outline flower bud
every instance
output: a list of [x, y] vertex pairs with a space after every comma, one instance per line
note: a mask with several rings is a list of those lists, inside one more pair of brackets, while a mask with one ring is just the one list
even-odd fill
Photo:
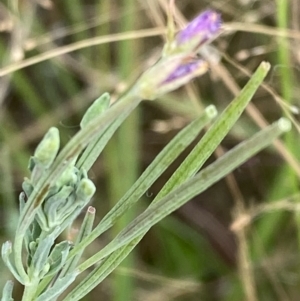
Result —
[[165, 47], [164, 52], [164, 56], [165, 56], [177, 53], [182, 53], [188, 54], [198, 52], [199, 48], [208, 42], [212, 40], [220, 33], [221, 29], [221, 19], [220, 15], [216, 12], [211, 10], [207, 10], [202, 13], [193, 20], [182, 30], [177, 34], [174, 41]]
[[187, 83], [194, 78], [203, 74], [208, 70], [208, 64], [206, 61], [193, 58], [194, 57], [188, 57], [185, 55], [174, 55], [172, 56], [163, 58], [155, 65], [149, 70], [143, 74], [138, 83], [140, 91], [140, 96], [146, 99], [154, 99], [163, 94], [167, 93], [176, 89]]
[[78, 179], [77, 178], [79, 171], [75, 165], [75, 159], [74, 161], [69, 163], [69, 164], [65, 169], [59, 178], [56, 182], [56, 186], [58, 187], [62, 187], [66, 185], [69, 186], [75, 185]]
[[79, 183], [78, 187], [77, 188], [76, 194], [79, 200], [89, 200], [94, 194], [96, 190], [94, 183], [90, 180], [86, 178], [83, 178]]
[[96, 117], [103, 113], [106, 109], [107, 110], [110, 104], [110, 96], [108, 93], [104, 93], [97, 99], [94, 102], [88, 109], [84, 115], [80, 123], [81, 128], [83, 128]]
[[57, 128], [53, 127], [51, 127], [43, 138], [42, 140], [37, 147], [34, 154], [34, 158], [36, 159], [38, 163], [42, 164], [46, 168], [50, 166], [54, 160], [58, 152], [60, 143], [59, 134], [59, 132]]

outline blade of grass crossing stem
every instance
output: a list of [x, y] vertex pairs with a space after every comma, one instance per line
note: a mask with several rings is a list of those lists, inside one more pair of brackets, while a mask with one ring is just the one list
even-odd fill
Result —
[[[169, 194], [146, 210], [134, 220], [110, 243], [97, 254], [97, 259], [94, 255], [92, 260], [88, 260], [78, 267], [81, 272], [98, 261], [103, 260], [100, 266], [96, 267], [91, 274], [86, 277], [63, 301], [74, 301], [82, 298], [81, 292], [87, 293], [93, 289], [103, 279], [102, 275], [106, 276], [116, 267], [138, 242], [142, 237], [151, 227], [195, 196], [202, 192], [232, 171], [265, 147], [269, 145], [282, 133], [290, 130], [291, 124], [288, 119], [283, 118], [262, 130], [251, 138], [241, 143], [230, 151], [183, 184], [178, 187]], [[120, 249], [123, 245], [124, 248]]]
[[199, 117], [188, 125], [177, 134], [158, 155], [146, 169], [135, 183], [112, 209], [108, 213], [95, 228], [89, 236], [73, 249], [70, 256], [74, 256], [82, 248], [84, 248], [96, 239], [100, 235], [112, 226], [117, 219], [127, 210], [137, 202], [140, 198], [155, 181], [179, 155], [195, 138], [208, 122], [216, 116], [217, 112], [215, 107], [211, 105], [212, 106], [207, 107], [203, 115]]
[[[211, 154], [223, 138], [230, 129], [234, 123], [241, 114], [255, 92], [266, 75], [269, 69], [270, 65], [267, 63], [262, 63], [247, 84], [243, 89], [238, 97], [232, 101], [228, 107], [220, 116], [214, 123], [211, 130], [203, 137], [195, 149], [198, 150], [199, 145], [207, 146], [202, 148], [203, 153], [200, 155], [204, 157], [203, 162], [205, 162], [206, 158]], [[193, 152], [188, 160], [188, 164], [185, 161], [184, 167], [190, 163], [192, 166], [187, 166], [186, 170], [188, 171], [188, 175], [191, 176], [197, 171], [199, 167], [202, 163], [196, 165], [197, 159], [201, 161], [201, 159], [196, 157]], [[166, 192], [171, 191], [175, 184]], [[184, 175], [183, 171], [179, 170], [178, 176], [180, 172]], [[97, 258], [97, 253], [92, 257]], [[177, 182], [183, 183], [183, 180]], [[184, 181], [187, 177], [186, 175]]]
[[[140, 109], [136, 108], [120, 126], [116, 133], [109, 142], [104, 152], [106, 167], [108, 178], [108, 189], [109, 199], [113, 207], [129, 188], [134, 184], [138, 177], [140, 166], [140, 155], [139, 151], [140, 147]], [[117, 46], [117, 58], [121, 80], [128, 81], [128, 76], [137, 65], [137, 59], [139, 56], [139, 40], [134, 42], [127, 40], [119, 42]], [[112, 301], [134, 300], [134, 288], [133, 277], [123, 276], [125, 275], [115, 274], [112, 279]], [[133, 14], [126, 14], [118, 19], [119, 31], [130, 31], [139, 29], [139, 14], [131, 15]], [[131, 210], [126, 212], [115, 224], [112, 230], [112, 239], [135, 215], [135, 210]], [[126, 11], [134, 11], [137, 4], [136, 0], [120, 0], [119, 13]], [[135, 254], [131, 253], [129, 257], [122, 263], [123, 268], [134, 269], [134, 258]]]
[[[86, 23], [87, 21], [87, 17], [85, 13], [86, 12], [85, 1], [77, 0], [66, 0], [62, 2], [62, 7], [65, 12], [65, 17], [66, 15], [69, 20], [71, 26], [82, 25]], [[84, 31], [79, 31], [74, 34], [74, 39], [77, 41], [82, 41], [90, 37], [88, 29]], [[85, 58], [91, 58], [92, 50], [89, 48], [87, 48], [80, 51], [79, 50], [80, 55], [84, 55]], [[93, 62], [90, 63], [93, 64]]]
[[[113, 10], [114, 4], [110, 1], [98, 1], [96, 5], [96, 9], [98, 13], [98, 17], [107, 21], [100, 24], [102, 25], [95, 28], [97, 36], [104, 36], [110, 34], [110, 24], [108, 20], [113, 19], [112, 15], [114, 14], [114, 8]], [[109, 74], [111, 71], [111, 47], [112, 47], [110, 43], [105, 43], [107, 44], [92, 47], [93, 52], [93, 56], [95, 60], [96, 65], [96, 69], [101, 70], [105, 73]]]

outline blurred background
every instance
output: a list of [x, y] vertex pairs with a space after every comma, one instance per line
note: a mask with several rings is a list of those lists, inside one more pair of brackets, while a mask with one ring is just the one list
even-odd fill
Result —
[[[84, 300], [142, 301], [213, 301], [300, 300], [300, 249], [299, 180], [300, 174], [299, 129], [297, 109], [299, 105], [300, 21], [300, 2], [296, 0], [202, 0], [179, 0], [175, 2], [174, 17], [178, 29], [206, 8], [212, 8], [220, 12], [224, 21], [224, 33], [210, 46], [203, 49], [201, 55], [211, 62], [210, 72], [186, 86], [153, 102], [145, 101], [120, 128], [90, 172], [90, 176], [97, 186], [97, 192], [91, 204], [96, 207], [98, 221], [126, 191], [159, 152], [183, 126], [187, 124], [209, 104], [214, 104], [220, 113], [239, 92], [261, 61], [266, 60], [272, 64], [271, 72], [242, 117], [209, 161], [213, 160], [260, 129], [284, 115], [294, 122], [295, 128], [282, 139], [244, 164], [231, 175], [191, 201], [151, 230], [131, 256]], [[51, 125], [59, 128], [63, 146], [79, 129], [79, 122], [84, 112], [99, 95], [106, 91], [110, 93], [113, 101], [134, 82], [141, 72], [157, 60], [165, 41], [168, 0], [0, 0], [0, 195], [0, 242], [12, 239], [17, 219], [18, 197], [24, 176], [28, 175], [27, 163], [35, 147]], [[126, 224], [147, 206], [190, 150], [192, 145], [163, 175], [149, 190], [137, 207], [118, 222], [114, 229], [100, 238], [88, 249], [86, 256], [100, 249]], [[0, 263], [0, 287], [12, 277]], [[22, 287], [16, 287], [16, 300], [20, 299]]]

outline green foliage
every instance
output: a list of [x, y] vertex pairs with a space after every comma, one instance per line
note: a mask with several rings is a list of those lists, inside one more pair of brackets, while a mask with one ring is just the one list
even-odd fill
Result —
[[[35, 8], [32, 4], [21, 9], [11, 5], [9, 9], [24, 28], [23, 37], [27, 56], [37, 56], [38, 65], [21, 69], [31, 65], [30, 59], [18, 62], [11, 57], [4, 37], [0, 42], [0, 51], [8, 66], [0, 69], [0, 77], [6, 74], [12, 93], [12, 107], [4, 108], [0, 130], [0, 137], [5, 149], [1, 150], [1, 201], [5, 205], [2, 257], [5, 267], [0, 266], [0, 285], [3, 289], [1, 301], [13, 301], [20, 294], [18, 286], [7, 280], [9, 270], [15, 280], [25, 286], [21, 301], [91, 300], [94, 288], [99, 298], [96, 287], [117, 269], [111, 294], [113, 301], [136, 298], [136, 288], [141, 284], [132, 282], [130, 272], [139, 274], [139, 267], [133, 263], [142, 252], [132, 252], [144, 237], [150, 247], [151, 259], [139, 258], [140, 265], [156, 274], [164, 274], [176, 279], [159, 279], [158, 286], [174, 292], [174, 298], [160, 293], [163, 300], [213, 300], [239, 300], [247, 298], [251, 301], [257, 300], [254, 285], [252, 297], [247, 276], [257, 277], [257, 289], [263, 300], [274, 297], [274, 292], [286, 291], [285, 284], [278, 288], [262, 277], [264, 255], [259, 240], [269, 251], [277, 250], [275, 241], [284, 226], [289, 230], [291, 225], [282, 213], [264, 216], [254, 226], [257, 232], [246, 237], [249, 250], [242, 263], [240, 232], [262, 213], [272, 211], [272, 207], [248, 209], [246, 203], [233, 209], [240, 210], [234, 217], [247, 219], [241, 228], [234, 226], [238, 247], [238, 268], [226, 265], [226, 259], [217, 256], [217, 250], [207, 237], [187, 226], [175, 216], [167, 217], [200, 193], [207, 192], [211, 203], [222, 203], [224, 191], [211, 194], [208, 189], [278, 138], [281, 134], [290, 130], [290, 122], [284, 117], [259, 131], [244, 118], [237, 122], [269, 71], [270, 65], [263, 61], [242, 90], [218, 116], [212, 100], [221, 107], [227, 97], [220, 85], [210, 81], [213, 92], [206, 93], [207, 78], [203, 79], [204, 110], [198, 99], [193, 103], [191, 89], [187, 97], [182, 91], [171, 92], [208, 71], [208, 56], [201, 60], [195, 55], [206, 42], [205, 35], [195, 36], [182, 47], [173, 34], [173, 24], [169, 23], [168, 40], [161, 57], [136, 80], [132, 81], [140, 71], [141, 61], [140, 53], [133, 51], [133, 47], [149, 49], [147, 41], [138, 45], [127, 41], [104, 45], [88, 47], [99, 42], [89, 38], [96, 33], [109, 34], [111, 30], [130, 31], [136, 29], [136, 2], [125, 1], [116, 12], [119, 21], [113, 21], [115, 26], [98, 26], [107, 16], [101, 15], [100, 21], [89, 19], [90, 9], [79, 0], [67, 0], [55, 5], [58, 12], [66, 14], [65, 23], [80, 25], [75, 29], [65, 27], [65, 32], [55, 31], [41, 40], [26, 36], [32, 26], [33, 33], [46, 33], [49, 20], [32, 19], [32, 24], [27, 23]], [[183, 117], [186, 124], [156, 156], [140, 175], [142, 163], [139, 159], [142, 142], [148, 111], [159, 109], [169, 114]], [[298, 165], [282, 169], [272, 187], [262, 186], [271, 199], [293, 195], [292, 203], [298, 198], [297, 177], [294, 172]], [[229, 133], [243, 141], [212, 163], [209, 159]], [[292, 76], [287, 68], [281, 71], [283, 96], [292, 102]], [[290, 63], [287, 38], [280, 38], [278, 62], [286, 66]], [[175, 297], [180, 280], [187, 288], [186, 278], [191, 279], [190, 285], [198, 281], [200, 285], [193, 286], [191, 297]], [[287, 28], [287, 1], [278, 1], [278, 27]], [[167, 261], [161, 256], [156, 236], [152, 242], [146, 235], [154, 225], [161, 245], [165, 244]], [[65, 55], [56, 57], [54, 50], [66, 41], [80, 50], [73, 56], [68, 54], [67, 47], [59, 49]], [[19, 191], [19, 178], [26, 174], [19, 199], [19, 214], [14, 206], [14, 183]], [[217, 296], [217, 290], [210, 288], [210, 279], [226, 282], [227, 290]], [[295, 150], [295, 135], [291, 131], [286, 138], [287, 151]], [[98, 5], [90, 4], [102, 12], [112, 10], [109, 3], [101, 0]], [[148, 205], [149, 196], [156, 182], [162, 186]], [[257, 270], [243, 270], [248, 261], [255, 261]], [[282, 203], [283, 209], [297, 210], [296, 204], [288, 203]], [[85, 215], [78, 232], [74, 234], [83, 211]], [[130, 253], [133, 258], [124, 266], [117, 270]], [[101, 182], [103, 158], [107, 177]], [[166, 181], [162, 180], [171, 168], [175, 170]], [[217, 211], [232, 210], [224, 203]], [[43, 53], [54, 61], [43, 62]], [[92, 199], [99, 210], [88, 206]], [[115, 91], [98, 97], [100, 91]], [[126, 82], [126, 92], [118, 92]], [[0, 90], [0, 103], [6, 96]], [[199, 134], [204, 128], [205, 134], [199, 140]], [[74, 124], [81, 128], [74, 134]], [[155, 100], [151, 102], [141, 101], [145, 98]], [[213, 73], [216, 62], [211, 61]], [[299, 216], [296, 212], [295, 219], [298, 225]], [[146, 287], [150, 298], [151, 287]], [[33, 154], [28, 163], [29, 152]], [[297, 271], [294, 264], [290, 270]], [[282, 236], [282, 245], [287, 238]], [[103, 182], [109, 189], [103, 189]], [[273, 149], [267, 153], [274, 155]]]

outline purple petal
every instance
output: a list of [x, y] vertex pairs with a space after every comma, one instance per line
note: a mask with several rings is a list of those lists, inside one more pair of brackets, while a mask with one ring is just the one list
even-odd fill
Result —
[[159, 96], [165, 94], [178, 88], [184, 85], [196, 77], [200, 76], [207, 72], [209, 65], [207, 61], [199, 59], [195, 57], [184, 54], [179, 55], [167, 56], [158, 61], [153, 67], [148, 70], [141, 76], [137, 85], [138, 88], [137, 93], [139, 93], [140, 97], [153, 100]]
[[176, 38], [178, 45], [183, 44], [192, 39], [199, 36], [199, 44], [203, 43], [215, 36], [219, 32], [221, 25], [221, 19], [220, 15], [216, 12], [211, 10], [207, 10], [201, 14], [189, 23], [186, 28], [179, 32]]
[[202, 70], [204, 63], [204, 61], [202, 60], [194, 60], [186, 63], [181, 64], [161, 83], [163, 85], [167, 83], [175, 82], [177, 80], [183, 79], [187, 77], [191, 77], [192, 75], [196, 75], [200, 69]]

